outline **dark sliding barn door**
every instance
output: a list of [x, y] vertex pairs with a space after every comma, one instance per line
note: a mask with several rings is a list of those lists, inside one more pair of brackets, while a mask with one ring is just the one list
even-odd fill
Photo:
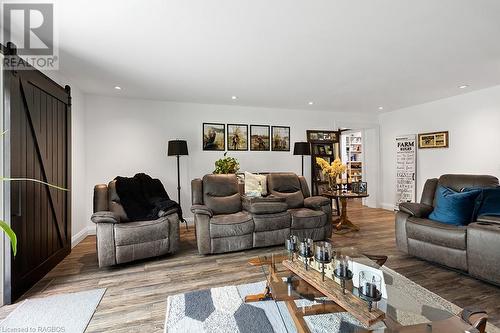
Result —
[[[70, 123], [70, 91], [61, 87], [36, 70], [5, 71], [6, 88], [10, 89], [10, 121], [6, 123], [10, 140], [10, 173], [12, 178], [31, 178], [41, 180], [65, 188], [70, 188]], [[12, 256], [10, 265], [11, 301], [15, 300], [30, 288], [71, 251], [71, 230], [70, 193], [59, 190], [38, 183], [12, 181], [10, 185], [11, 193], [10, 197], [11, 225], [18, 238], [18, 251], [16, 257]]]

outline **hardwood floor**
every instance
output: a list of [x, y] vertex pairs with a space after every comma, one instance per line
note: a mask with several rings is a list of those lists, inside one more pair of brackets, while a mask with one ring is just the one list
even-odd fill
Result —
[[[86, 332], [162, 332], [164, 323], [167, 296], [192, 290], [226, 285], [262, 281], [263, 277], [260, 268], [248, 265], [247, 260], [261, 253], [270, 252], [272, 248], [256, 249], [242, 252], [219, 255], [203, 256], [198, 255], [194, 235], [194, 228], [190, 227], [189, 232], [181, 227], [181, 250], [175, 255], [104, 269], [98, 269], [95, 248], [95, 237], [91, 235], [75, 247], [70, 255], [47, 275], [23, 297], [41, 297], [61, 293], [81, 291], [96, 288], [108, 288]], [[458, 273], [403, 254], [396, 250], [394, 236], [394, 213], [385, 210], [365, 208], [358, 203], [350, 202], [348, 214], [351, 220], [362, 228], [359, 232], [333, 236], [334, 243], [340, 246], [356, 246], [363, 250], [390, 256], [386, 265], [428, 289], [461, 307], [476, 305], [487, 310], [490, 317], [490, 322], [500, 327], [500, 288], [474, 279]], [[0, 317], [4, 318], [17, 304], [0, 308]]]

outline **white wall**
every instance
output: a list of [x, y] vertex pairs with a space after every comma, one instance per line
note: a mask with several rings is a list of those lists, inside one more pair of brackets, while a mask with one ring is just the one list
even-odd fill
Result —
[[87, 235], [88, 223], [88, 215], [86, 211], [86, 204], [85, 158], [85, 147], [86, 141], [84, 128], [85, 124], [85, 96], [81, 90], [69, 80], [68, 80], [58, 72], [48, 70], [45, 74], [62, 86], [70, 85], [71, 89], [72, 103], [71, 112], [72, 142], [72, 172], [71, 196], [72, 208], [71, 216], [72, 220], [72, 246], [74, 246]]
[[425, 179], [439, 176], [446, 173], [488, 174], [500, 177], [500, 172], [500, 98], [500, 86], [477, 91], [441, 100], [382, 114], [379, 116], [381, 135], [380, 147], [381, 151], [382, 198], [383, 208], [392, 209], [395, 201], [395, 160], [394, 141], [396, 136], [446, 130], [450, 132], [450, 147], [446, 149], [420, 149], [417, 153], [417, 197], [419, 201]]
[[[190, 216], [189, 208], [191, 204], [190, 180], [213, 171], [215, 160], [223, 156], [223, 152], [212, 152], [202, 151], [202, 122], [208, 122], [277, 125], [291, 126], [292, 152], [228, 152], [239, 160], [242, 171], [284, 171], [301, 172], [301, 157], [293, 155], [293, 142], [306, 140], [306, 129], [334, 129], [340, 120], [352, 123], [375, 122], [376, 116], [305, 110], [272, 109], [266, 108], [180, 103], [147, 100], [114, 98], [91, 95], [85, 95], [86, 181], [85, 200], [87, 204], [87, 218], [91, 216], [93, 188], [95, 184], [106, 183], [118, 175], [131, 176], [138, 172], [144, 172], [161, 179], [171, 197], [176, 201], [177, 193], [176, 162], [175, 157], [166, 157], [167, 141], [173, 139], [184, 139], [188, 141], [189, 155], [181, 157], [181, 203], [186, 216]], [[310, 158], [305, 158], [305, 176], [310, 174]]]

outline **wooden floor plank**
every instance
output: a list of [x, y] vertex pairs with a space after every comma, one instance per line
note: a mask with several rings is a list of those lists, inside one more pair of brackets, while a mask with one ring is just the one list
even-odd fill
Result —
[[[181, 250], [174, 255], [167, 256], [109, 268], [99, 269], [97, 263], [95, 236], [89, 236], [76, 246], [68, 257], [50, 272], [20, 300], [30, 297], [42, 297], [61, 293], [74, 292], [96, 288], [108, 288], [86, 332], [162, 332], [164, 323], [166, 307], [166, 300], [169, 295], [205, 288], [262, 281], [263, 279], [261, 268], [246, 264], [249, 259], [260, 254], [271, 252], [273, 248], [256, 249], [235, 253], [207, 256], [198, 255], [193, 227], [188, 231], [181, 227]], [[477, 305], [487, 310], [493, 324], [500, 326], [500, 288], [477, 280], [448, 269], [403, 254], [396, 249], [394, 234], [394, 214], [388, 210], [364, 208], [357, 202], [349, 202], [349, 218], [361, 228], [360, 232], [332, 236], [335, 246], [357, 246], [363, 251], [390, 256], [386, 265], [419, 284], [461, 307]], [[0, 318], [5, 318], [19, 303], [0, 308]]]

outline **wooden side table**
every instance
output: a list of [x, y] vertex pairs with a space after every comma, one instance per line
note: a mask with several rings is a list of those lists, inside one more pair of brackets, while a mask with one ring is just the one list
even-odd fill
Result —
[[334, 192], [328, 191], [321, 193], [322, 196], [332, 199], [339, 199], [341, 204], [341, 212], [340, 217], [333, 222], [337, 231], [347, 230], [348, 231], [358, 231], [361, 229], [349, 220], [347, 216], [347, 199], [356, 198], [365, 198], [369, 196], [367, 193], [357, 193], [337, 191]]

